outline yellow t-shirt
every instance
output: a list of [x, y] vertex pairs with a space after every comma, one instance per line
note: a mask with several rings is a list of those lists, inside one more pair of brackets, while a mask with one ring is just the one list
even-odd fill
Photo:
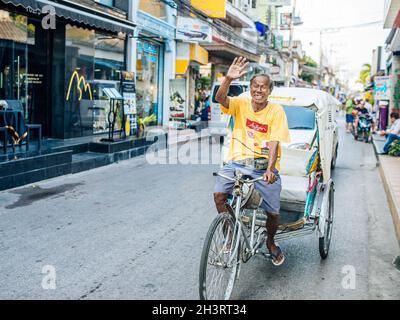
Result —
[[[227, 161], [235, 161], [250, 158], [268, 158], [269, 152], [267, 143], [271, 141], [283, 143], [290, 143], [290, 137], [287, 118], [284, 109], [279, 105], [271, 103], [264, 109], [258, 112], [254, 112], [250, 98], [232, 97], [230, 101], [229, 109], [221, 107], [223, 113], [234, 116], [235, 122], [229, 154]], [[278, 159], [276, 163], [276, 169], [280, 171], [281, 147], [279, 144], [278, 151]]]

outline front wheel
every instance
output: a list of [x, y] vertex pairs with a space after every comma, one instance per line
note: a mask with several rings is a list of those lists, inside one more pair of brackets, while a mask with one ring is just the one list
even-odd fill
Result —
[[201, 258], [199, 277], [199, 292], [201, 300], [229, 300], [233, 290], [239, 263], [240, 263], [239, 247], [236, 248], [238, 233], [234, 217], [229, 214], [220, 214], [213, 222], [206, 237]]
[[319, 249], [320, 255], [322, 259], [326, 259], [328, 257], [331, 239], [332, 233], [333, 222], [334, 214], [334, 185], [332, 184], [329, 191], [329, 199], [328, 212], [325, 223], [324, 233], [324, 237], [319, 238]]

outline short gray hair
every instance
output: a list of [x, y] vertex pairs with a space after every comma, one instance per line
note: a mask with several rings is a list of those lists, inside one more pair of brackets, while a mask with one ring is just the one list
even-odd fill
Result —
[[255, 75], [251, 78], [250, 83], [251, 84], [253, 84], [254, 80], [259, 77], [262, 77], [268, 81], [270, 88], [271, 92], [273, 90], [274, 86], [274, 84], [270, 76], [266, 74], [258, 74], [256, 75]]

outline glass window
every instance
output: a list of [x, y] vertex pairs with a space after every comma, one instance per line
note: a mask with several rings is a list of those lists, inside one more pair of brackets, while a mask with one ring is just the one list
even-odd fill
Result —
[[140, 40], [142, 41], [138, 41], [137, 50], [137, 110], [139, 118], [145, 121], [145, 124], [150, 125], [156, 125], [158, 117], [159, 109], [158, 103], [159, 97], [158, 93], [159, 89], [158, 85], [160, 50], [160, 45], [150, 42]]
[[113, 7], [114, 7], [115, 1], [113, 0], [94, 0], [97, 2], [102, 4], [106, 6]]
[[12, 13], [0, 10], [0, 100], [17, 100], [23, 103], [25, 115], [26, 117], [27, 91], [27, 85], [28, 63], [27, 58], [28, 52], [27, 44], [28, 40], [27, 17], [22, 15]]
[[162, 20], [166, 21], [166, 4], [161, 1], [157, 0], [140, 0], [139, 5], [139, 9], [149, 14]]
[[[115, 88], [119, 90], [120, 73], [124, 66], [124, 49], [125, 39], [101, 33], [94, 30], [84, 29], [73, 26], [67, 25], [66, 32], [66, 90], [67, 94], [66, 99], [66, 110], [65, 119], [69, 137], [88, 135], [107, 132], [109, 127], [108, 116], [110, 106], [108, 98], [104, 95], [103, 88]], [[118, 130], [122, 128], [122, 108], [119, 108], [115, 129]]]
[[[228, 96], [231, 97], [235, 97], [239, 96], [243, 93], [247, 91], [248, 91], [248, 86], [236, 85], [231, 85], [229, 89]], [[216, 85], [218, 86], [215, 86], [212, 99], [213, 103], [218, 103], [216, 100], [216, 95], [220, 87], [220, 85]]]
[[314, 111], [304, 107], [289, 107], [285, 106], [284, 109], [286, 113], [290, 130], [314, 130], [316, 125], [316, 115]]

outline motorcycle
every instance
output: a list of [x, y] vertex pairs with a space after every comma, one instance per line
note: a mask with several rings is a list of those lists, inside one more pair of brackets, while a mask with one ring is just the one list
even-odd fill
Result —
[[371, 135], [372, 119], [370, 115], [365, 115], [361, 114], [360, 116], [359, 114], [359, 119], [357, 131], [356, 133], [354, 129], [354, 137], [357, 142], [361, 136], [361, 141], [365, 141], [367, 143], [371, 142], [370, 141]]

